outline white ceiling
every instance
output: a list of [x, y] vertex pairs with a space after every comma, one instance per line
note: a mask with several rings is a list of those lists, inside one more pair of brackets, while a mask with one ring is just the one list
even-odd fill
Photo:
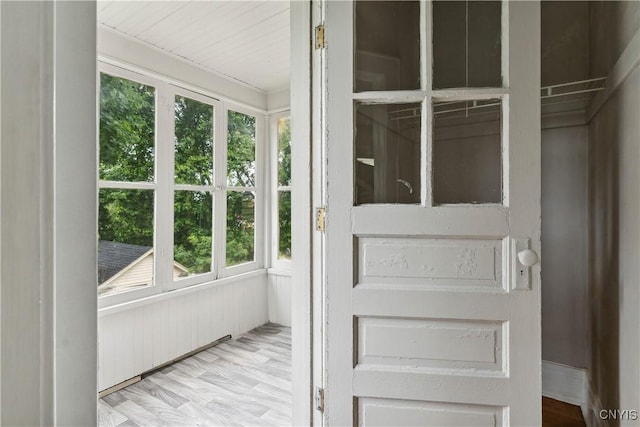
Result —
[[98, 23], [147, 43], [211, 70], [240, 81], [267, 93], [287, 88], [289, 84], [289, 40], [290, 36], [289, 1], [270, 0], [266, 1], [111, 1], [98, 2]]

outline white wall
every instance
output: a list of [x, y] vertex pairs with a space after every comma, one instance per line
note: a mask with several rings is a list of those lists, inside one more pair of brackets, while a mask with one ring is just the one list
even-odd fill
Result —
[[275, 112], [282, 111], [290, 109], [290, 92], [289, 87], [281, 90], [269, 92], [266, 96], [267, 108], [270, 112]]
[[[589, 360], [592, 400], [595, 411], [592, 419], [596, 422], [598, 409], [637, 409], [640, 401], [640, 264], [640, 9], [640, 2], [595, 2], [590, 4], [592, 74], [608, 74], [607, 91], [595, 99], [590, 108], [589, 149], [589, 234], [590, 242], [589, 265], [590, 347]], [[638, 425], [637, 421], [627, 420], [619, 425]]]
[[590, 236], [591, 240], [590, 263], [591, 346], [590, 361], [590, 370], [592, 385], [604, 408], [637, 408], [640, 401], [640, 349], [638, 345], [640, 325], [640, 175], [638, 167], [640, 163], [640, 70], [637, 66], [633, 73], [606, 104], [590, 125], [590, 205], [591, 209]]
[[587, 216], [587, 168], [588, 130], [586, 125], [545, 129], [542, 133], [542, 249], [542, 356], [544, 360], [580, 368], [587, 368], [587, 253], [588, 249]]
[[97, 382], [96, 373], [96, 214], [96, 79], [95, 2], [1, 2], [1, 118], [0, 140], [2, 220], [0, 234], [1, 327], [1, 424], [14, 426], [53, 425], [94, 425], [96, 421]]
[[170, 293], [100, 310], [98, 322], [99, 352], [99, 390], [103, 390], [177, 358], [229, 334], [235, 337], [268, 321], [266, 271], [261, 271], [221, 280], [214, 285], [202, 285], [175, 291]]
[[292, 291], [291, 286], [291, 276], [287, 273], [270, 272], [268, 276], [268, 314], [269, 322], [291, 327], [291, 320], [292, 306], [291, 295]]

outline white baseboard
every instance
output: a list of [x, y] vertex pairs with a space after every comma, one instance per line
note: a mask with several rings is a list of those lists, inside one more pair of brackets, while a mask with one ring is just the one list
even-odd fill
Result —
[[587, 403], [587, 375], [586, 370], [547, 361], [542, 361], [542, 395], [551, 398], [564, 402], [585, 407]]
[[586, 404], [583, 408], [583, 415], [587, 427], [605, 427], [606, 423], [599, 415], [602, 408], [603, 410], [601, 402], [593, 387], [593, 383], [589, 374], [587, 377], [587, 400]]

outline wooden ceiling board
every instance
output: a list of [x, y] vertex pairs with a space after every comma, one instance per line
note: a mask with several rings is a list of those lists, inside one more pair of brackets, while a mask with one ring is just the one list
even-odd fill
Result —
[[[222, 43], [215, 41], [206, 46], [200, 50], [200, 54], [192, 56], [195, 61], [199, 61], [206, 62], [215, 56], [230, 54], [236, 59], [242, 56], [250, 57], [257, 51], [263, 52], [265, 51], [274, 53], [284, 50], [280, 46], [279, 32], [289, 33], [288, 22], [288, 13], [283, 12], [266, 20], [260, 25], [246, 28], [240, 33]], [[222, 62], [226, 58], [221, 58]]]
[[265, 92], [280, 90], [289, 84], [289, 1], [114, 1], [98, 2], [98, 22], [115, 30], [218, 73], [231, 77]]
[[[237, 44], [242, 43], [247, 40], [254, 40], [256, 36], [269, 29], [269, 20], [273, 15], [271, 10], [265, 8], [263, 4], [240, 15], [232, 17], [229, 21], [215, 26], [210, 29], [212, 36], [207, 38], [203, 38], [199, 40], [198, 52], [206, 51], [211, 48], [218, 46], [222, 46], [233, 50]], [[185, 46], [185, 54], [190, 55], [189, 46]], [[193, 58], [197, 61], [198, 57]], [[280, 11], [276, 13], [284, 13]]]
[[160, 3], [156, 2], [150, 2], [139, 14], [131, 15], [130, 19], [121, 23], [118, 28], [120, 31], [135, 37], [147, 30], [151, 27], [166, 19], [176, 13], [181, 9], [186, 7], [190, 4], [187, 2], [164, 2]]

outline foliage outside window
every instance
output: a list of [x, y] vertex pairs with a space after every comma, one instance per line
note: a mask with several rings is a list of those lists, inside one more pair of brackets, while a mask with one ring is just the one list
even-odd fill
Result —
[[[129, 72], [105, 65], [104, 69], [114, 69], [114, 75], [103, 72], [100, 77], [99, 166], [99, 225], [99, 295], [110, 295], [134, 289], [133, 297], [151, 294], [257, 268], [256, 237], [256, 169], [257, 117], [225, 108], [222, 102]], [[246, 265], [230, 273], [226, 273], [226, 267]], [[226, 138], [221, 125], [226, 114], [227, 120]], [[152, 84], [145, 84], [116, 75], [125, 76]], [[116, 296], [113, 302], [126, 300]], [[166, 260], [173, 253], [173, 262]]]
[[227, 182], [228, 186], [227, 199], [226, 254], [226, 264], [230, 266], [253, 261], [255, 257], [255, 189], [256, 163], [256, 117], [229, 110], [228, 115], [227, 156]]
[[98, 197], [99, 275], [98, 294], [105, 295], [153, 285], [154, 201], [155, 192], [154, 181], [155, 153], [155, 89], [150, 86], [101, 73], [99, 131], [100, 153], [99, 167], [100, 187]]
[[277, 126], [278, 136], [278, 173], [277, 193], [278, 213], [277, 223], [278, 247], [278, 259], [291, 260], [291, 134], [290, 117], [278, 118]]
[[214, 106], [182, 96], [175, 96], [174, 143], [174, 177], [176, 185], [182, 185], [174, 194], [174, 261], [184, 267], [186, 271], [177, 276], [183, 277], [212, 271], [213, 239], [213, 196], [210, 190], [213, 186], [214, 160]]

